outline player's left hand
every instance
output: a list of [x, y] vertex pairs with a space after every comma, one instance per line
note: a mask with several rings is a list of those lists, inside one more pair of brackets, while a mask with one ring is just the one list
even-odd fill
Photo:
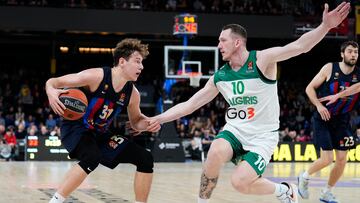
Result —
[[142, 131], [135, 130], [137, 129], [132, 128], [130, 121], [128, 121], [125, 123], [125, 127], [128, 131], [131, 136], [136, 136], [142, 133], [140, 132]]
[[148, 128], [147, 126], [146, 131], [153, 132], [158, 132], [161, 128], [160, 122], [155, 118], [157, 117], [151, 117], [147, 119], [148, 124]]
[[320, 98], [319, 101], [322, 102], [326, 102], [327, 100], [326, 106], [328, 106], [336, 102], [339, 98], [336, 93], [335, 95], [331, 95], [324, 97]]

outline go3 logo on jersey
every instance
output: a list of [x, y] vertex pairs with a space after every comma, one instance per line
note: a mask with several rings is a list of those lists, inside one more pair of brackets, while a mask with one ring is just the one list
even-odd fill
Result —
[[255, 115], [255, 109], [252, 107], [248, 107], [245, 109], [238, 109], [233, 107], [229, 107], [226, 113], [227, 118], [232, 119], [236, 119], [238, 118], [243, 120], [244, 119], [250, 119], [254, 117]]

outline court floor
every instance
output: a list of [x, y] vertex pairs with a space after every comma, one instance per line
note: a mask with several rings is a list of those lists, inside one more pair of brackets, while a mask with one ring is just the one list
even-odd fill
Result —
[[[10, 203], [8, 202], [21, 203], [40, 203], [47, 202], [64, 176], [66, 172], [74, 162], [0, 162], [0, 203]], [[148, 203], [187, 203], [196, 202], [201, 171], [201, 162], [187, 162], [185, 163], [156, 163], [153, 184]], [[133, 185], [133, 175], [136, 168], [130, 165], [124, 164], [112, 170], [99, 166], [96, 171], [92, 173], [80, 187], [66, 202], [83, 203], [117, 202], [119, 203], [134, 202]], [[243, 195], [237, 192], [231, 187], [230, 178], [232, 172], [235, 167], [231, 164], [226, 164], [223, 169], [220, 176], [217, 187], [213, 193], [211, 203], [267, 203], [278, 202], [272, 195], [264, 196], [257, 196]], [[346, 168], [343, 176], [335, 189], [335, 195], [344, 203], [352, 203], [359, 202], [360, 196], [360, 163], [349, 163]], [[284, 181], [296, 182], [296, 175], [301, 171], [307, 168], [310, 163], [270, 163], [264, 175], [266, 177], [277, 182]], [[319, 202], [318, 197], [320, 189], [326, 184], [326, 177], [329, 173], [329, 167], [313, 177], [310, 183], [310, 199], [299, 201], [308, 203]]]

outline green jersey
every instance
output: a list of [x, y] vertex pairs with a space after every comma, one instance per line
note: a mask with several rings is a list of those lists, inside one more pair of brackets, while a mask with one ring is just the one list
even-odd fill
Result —
[[234, 71], [229, 64], [225, 64], [222, 68], [217, 71], [214, 76], [214, 82], [217, 88], [229, 104], [229, 107], [226, 113], [226, 119], [227, 123], [224, 127], [224, 129], [236, 134], [233, 135], [244, 137], [246, 140], [250, 134], [251, 135], [264, 133], [278, 130], [279, 126], [279, 114], [280, 110], [279, 105], [276, 80], [270, 80], [266, 78], [258, 68], [256, 64], [256, 51], [250, 51], [249, 56], [245, 64], [238, 71]]

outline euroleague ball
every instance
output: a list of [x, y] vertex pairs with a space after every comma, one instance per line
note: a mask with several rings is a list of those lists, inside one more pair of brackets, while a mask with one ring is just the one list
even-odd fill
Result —
[[59, 99], [65, 106], [66, 108], [62, 117], [67, 120], [77, 120], [79, 119], [85, 114], [88, 103], [86, 95], [80, 90], [78, 89], [66, 89], [69, 91], [66, 93], [60, 94]]

